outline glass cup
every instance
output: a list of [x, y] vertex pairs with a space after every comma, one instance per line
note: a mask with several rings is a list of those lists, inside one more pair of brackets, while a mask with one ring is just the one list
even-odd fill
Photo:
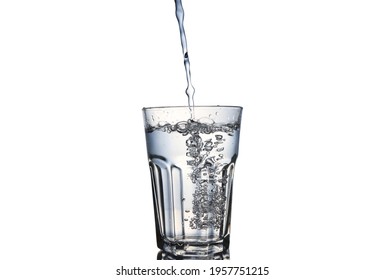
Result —
[[157, 245], [167, 255], [180, 259], [223, 259], [223, 254], [229, 257], [230, 226], [233, 182], [235, 162], [238, 156], [238, 152], [242, 107], [236, 106], [195, 106], [192, 111], [187, 107], [161, 107], [143, 108], [148, 158], [151, 176], [156, 229]]

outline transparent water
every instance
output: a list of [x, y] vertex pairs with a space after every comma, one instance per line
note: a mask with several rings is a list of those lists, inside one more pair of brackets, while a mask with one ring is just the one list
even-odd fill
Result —
[[147, 148], [153, 188], [156, 224], [159, 229], [158, 235], [164, 242], [182, 246], [186, 252], [186, 246], [197, 245], [219, 242], [223, 242], [229, 232], [233, 177], [235, 162], [238, 155], [239, 123], [224, 124], [204, 123], [189, 120], [180, 122], [174, 125], [167, 124], [154, 127], [147, 127], [146, 132]]
[[188, 97], [188, 105], [192, 114], [193, 118], [194, 98], [195, 89], [193, 86], [191, 81], [191, 77], [190, 62], [188, 52], [186, 35], [184, 27], [184, 11], [183, 7], [182, 2], [181, 0], [175, 0], [176, 14], [176, 15], [178, 22], [181, 42], [184, 60], [184, 64], [186, 75], [187, 83], [187, 87], [185, 91], [185, 92]]

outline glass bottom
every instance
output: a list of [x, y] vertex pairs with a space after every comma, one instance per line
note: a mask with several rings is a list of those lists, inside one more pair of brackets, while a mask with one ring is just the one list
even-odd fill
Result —
[[177, 243], [166, 241], [162, 242], [162, 246], [159, 246], [161, 250], [158, 254], [157, 259], [160, 260], [230, 260], [229, 247], [229, 235], [226, 239], [213, 243], [206, 244], [198, 243]]
[[174, 255], [169, 253], [162, 250], [158, 252], [157, 256], [157, 260], [229, 260], [230, 258], [230, 254], [228, 249], [224, 251], [217, 253], [206, 255]]

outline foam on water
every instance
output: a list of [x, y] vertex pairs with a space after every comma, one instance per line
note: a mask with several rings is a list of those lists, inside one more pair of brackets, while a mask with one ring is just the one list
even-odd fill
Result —
[[[196, 121], [192, 119], [185, 121], [180, 121], [174, 125], [167, 123], [160, 123], [156, 126], [146, 126], [146, 132], [150, 132], [158, 130], [170, 133], [175, 131], [180, 133], [184, 135], [191, 134], [195, 134], [199, 133], [208, 134], [216, 132], [223, 132], [228, 134], [231, 136], [234, 131], [240, 129], [240, 124], [236, 122], [232, 123], [223, 124], [219, 123], [211, 123], [201, 122], [200, 120]], [[219, 141], [223, 139], [223, 135], [216, 135], [215, 138], [216, 141]]]

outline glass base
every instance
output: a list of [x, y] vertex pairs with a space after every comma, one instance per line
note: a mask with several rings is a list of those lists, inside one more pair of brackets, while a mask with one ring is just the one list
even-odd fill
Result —
[[175, 243], [163, 242], [162, 250], [158, 254], [157, 260], [170, 260], [229, 260], [230, 256], [228, 246], [228, 242], [221, 241], [216, 243], [208, 244], [195, 244]]
[[162, 250], [158, 252], [157, 256], [157, 260], [228, 260], [230, 259], [230, 255], [229, 250], [223, 251], [219, 253], [217, 253], [206, 255], [174, 255], [169, 253]]

